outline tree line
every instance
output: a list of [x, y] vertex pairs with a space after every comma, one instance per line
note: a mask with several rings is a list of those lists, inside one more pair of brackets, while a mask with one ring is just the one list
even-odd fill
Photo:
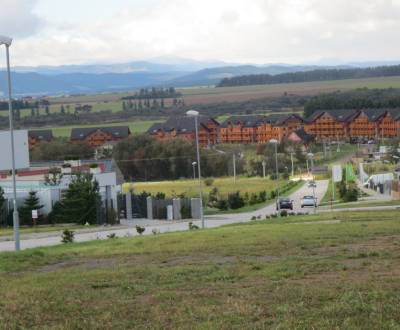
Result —
[[319, 69], [310, 71], [298, 72], [284, 73], [276, 75], [265, 74], [247, 75], [237, 76], [229, 78], [224, 78], [216, 87], [229, 87], [236, 86], [255, 85], [274, 84], [291, 83], [334, 80], [356, 79], [378, 77], [400, 76], [400, 65], [396, 65], [394, 66], [385, 66], [365, 68], [337, 69]]
[[385, 108], [400, 108], [400, 89], [395, 89], [391, 88], [387, 89], [371, 89], [364, 88], [350, 91], [339, 91], [331, 93], [325, 93], [310, 98], [304, 105], [304, 116], [308, 117], [318, 110], [352, 109]]
[[143, 88], [134, 94], [129, 96], [123, 97], [122, 100], [136, 100], [157, 99], [174, 98], [178, 98], [182, 97], [182, 93], [175, 91], [177, 90], [173, 87], [165, 88], [157, 88], [154, 87], [150, 88]]

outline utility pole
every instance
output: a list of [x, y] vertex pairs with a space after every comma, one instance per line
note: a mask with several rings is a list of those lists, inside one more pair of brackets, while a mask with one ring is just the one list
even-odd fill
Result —
[[234, 184], [236, 184], [236, 155], [237, 154], [233, 153], [233, 172], [234, 180]]
[[294, 176], [294, 166], [293, 153], [289, 154], [291, 155], [291, 173], [293, 179]]
[[266, 161], [264, 160], [262, 161], [263, 173], [263, 177], [265, 180], [266, 176]]

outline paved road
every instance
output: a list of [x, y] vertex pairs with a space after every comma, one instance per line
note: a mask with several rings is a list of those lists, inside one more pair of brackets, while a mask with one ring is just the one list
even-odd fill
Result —
[[[155, 230], [160, 233], [180, 231], [184, 231], [188, 230], [188, 223], [185, 221], [171, 223], [158, 221], [138, 220], [124, 228], [115, 228], [107, 230], [102, 229], [101, 231], [76, 233], [75, 238], [75, 242], [81, 242], [99, 239], [106, 239], [109, 234], [114, 233], [119, 237], [130, 236], [134, 236], [138, 235], [134, 226], [137, 224], [146, 225], [145, 235], [152, 235], [152, 231]], [[251, 217], [260, 215], [264, 218], [267, 215], [276, 213], [275, 204], [273, 204], [256, 211], [243, 213], [207, 216], [205, 220], [205, 224], [206, 228], [212, 228], [234, 223], [250, 221]], [[36, 236], [34, 234], [26, 236], [26, 239], [22, 238], [21, 243], [21, 249], [25, 249], [37, 247], [52, 246], [60, 244], [60, 236], [54, 233], [50, 233], [44, 238], [45, 234], [41, 233]], [[289, 196], [294, 202], [294, 212], [313, 212], [313, 208], [301, 209], [300, 204], [301, 197], [305, 195], [312, 195], [312, 189], [305, 185]], [[315, 193], [319, 201], [323, 198], [328, 186], [328, 180], [323, 181], [318, 181]], [[14, 241], [2, 241], [0, 244], [0, 251], [14, 251]], [[192, 221], [198, 226], [200, 226], [200, 221]]]

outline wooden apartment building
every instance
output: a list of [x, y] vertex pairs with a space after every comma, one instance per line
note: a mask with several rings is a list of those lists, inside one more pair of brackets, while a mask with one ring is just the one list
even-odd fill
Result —
[[[172, 117], [163, 123], [157, 123], [153, 125], [148, 129], [148, 133], [159, 140], [168, 140], [176, 138], [179, 138], [190, 141], [195, 141], [196, 135], [195, 121], [193, 117], [181, 116], [183, 117]], [[199, 116], [198, 121], [199, 143], [203, 146], [210, 146], [218, 143], [219, 123], [211, 117]]]
[[53, 135], [52, 130], [33, 130], [28, 132], [29, 151], [30, 150], [32, 150], [38, 143], [45, 142], [51, 142], [53, 139]]
[[74, 143], [83, 143], [88, 145], [93, 148], [100, 147], [108, 143], [117, 142], [122, 140], [130, 136], [131, 132], [128, 126], [112, 126], [108, 127], [99, 127], [77, 128], [73, 128], [71, 132], [71, 136], [70, 141]]

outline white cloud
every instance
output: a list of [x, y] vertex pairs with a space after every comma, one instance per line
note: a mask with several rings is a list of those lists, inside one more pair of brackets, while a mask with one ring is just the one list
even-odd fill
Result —
[[[73, 20], [74, 11], [79, 11], [79, 5], [71, 5], [71, 11], [56, 19], [50, 16], [42, 17], [48, 23], [40, 32], [21, 40], [16, 40], [14, 53], [16, 63], [29, 65], [42, 64], [58, 64], [123, 61], [171, 55], [201, 59], [220, 59], [242, 62], [300, 62], [317, 60], [321, 58], [335, 58], [349, 60], [400, 58], [400, 47], [396, 45], [397, 32], [400, 28], [400, 0], [250, 0], [155, 0], [145, 5], [138, 0], [119, 1], [119, 8], [114, 8], [105, 16], [103, 7], [101, 18], [96, 18], [96, 0], [85, 0], [85, 6], [92, 2], [93, 12], [85, 19]], [[15, 31], [25, 36], [36, 30], [40, 22], [32, 13], [33, 1], [17, 1], [16, 10], [22, 11], [27, 23], [23, 28], [15, 23]], [[0, 0], [11, 5], [15, 0]], [[101, 6], [107, 6], [106, 2], [101, 2]]]
[[0, 0], [0, 34], [7, 35], [14, 37], [25, 37], [33, 34], [38, 31], [38, 30], [41, 25], [41, 20], [33, 12], [34, 7], [37, 2], [36, 0]]

